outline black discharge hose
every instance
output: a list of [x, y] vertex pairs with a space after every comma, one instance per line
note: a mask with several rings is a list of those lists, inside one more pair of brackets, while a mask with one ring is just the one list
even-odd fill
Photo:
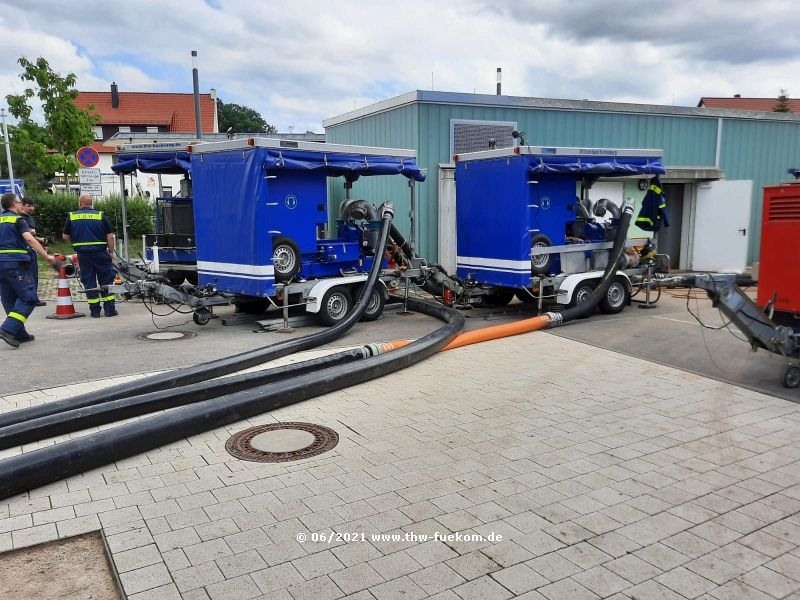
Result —
[[619, 221], [618, 229], [605, 271], [596, 289], [582, 302], [576, 306], [555, 312], [547, 313], [551, 318], [551, 327], [583, 317], [592, 313], [606, 294], [616, 274], [621, 256], [623, 252], [631, 218], [634, 209], [632, 201], [626, 200], [622, 208], [622, 214]]
[[[144, 378], [139, 380], [80, 395], [63, 400], [35, 406], [0, 415], [0, 428], [70, 410], [158, 390], [173, 389], [180, 386], [204, 381], [235, 372], [297, 352], [314, 348], [339, 338], [353, 326], [362, 316], [380, 272], [382, 255], [377, 253], [361, 295], [351, 313], [341, 322], [323, 331], [238, 354]], [[394, 212], [393, 206], [387, 203], [382, 206], [382, 224], [377, 248], [385, 248]]]
[[0, 428], [0, 450], [26, 444], [56, 436], [144, 414], [202, 401], [301, 375], [332, 366], [353, 362], [374, 355], [371, 347], [365, 346], [297, 363], [277, 367], [254, 373], [236, 375], [212, 381], [192, 384], [169, 390], [160, 390], [136, 396], [122, 398], [53, 414]]
[[451, 341], [463, 328], [465, 320], [458, 312], [443, 305], [409, 299], [409, 305], [415, 310], [443, 320], [447, 323], [435, 331], [399, 349], [354, 363], [331, 367], [295, 378], [237, 392], [231, 395], [176, 408], [165, 413], [5, 459], [0, 462], [0, 500], [32, 489], [206, 431], [227, 425], [265, 412], [373, 379], [402, 369], [427, 358]]

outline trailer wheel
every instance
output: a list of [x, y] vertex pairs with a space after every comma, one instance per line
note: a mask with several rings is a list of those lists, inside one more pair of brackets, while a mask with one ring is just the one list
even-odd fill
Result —
[[797, 388], [800, 384], [800, 368], [793, 366], [788, 366], [784, 373], [783, 380], [783, 385], [788, 388]]
[[326, 325], [334, 325], [343, 320], [352, 308], [352, 299], [348, 289], [339, 285], [328, 290], [323, 296], [320, 309], [318, 316], [322, 323]]
[[[585, 281], [578, 284], [574, 290], [572, 296], [569, 306], [573, 307], [577, 306], [586, 300], [595, 290], [595, 282], [589, 281]], [[581, 318], [586, 318], [590, 315], [586, 315]]]
[[[382, 285], [377, 282], [370, 297], [361, 320], [367, 322], [377, 320], [382, 314], [386, 300]], [[362, 292], [363, 284], [354, 289], [353, 296], [354, 302], [359, 298]]]
[[273, 244], [273, 253], [272, 258], [276, 281], [285, 281], [289, 280], [299, 271], [301, 264], [299, 248], [295, 242], [290, 238], [281, 236], [274, 239]]
[[536, 251], [553, 246], [551, 239], [546, 234], [535, 234], [531, 241], [531, 255], [532, 273], [538, 275], [548, 274], [553, 260], [553, 254], [542, 254]]
[[202, 326], [207, 325], [211, 318], [211, 313], [206, 309], [199, 309], [193, 313], [192, 318], [195, 324]]
[[630, 298], [630, 293], [626, 284], [621, 278], [615, 278], [610, 285], [605, 296], [600, 300], [599, 307], [602, 313], [609, 314], [617, 314], [623, 311], [629, 302]]
[[479, 306], [483, 306], [502, 307], [508, 305], [514, 297], [514, 293], [513, 290], [498, 288], [494, 293], [483, 296], [481, 296]]

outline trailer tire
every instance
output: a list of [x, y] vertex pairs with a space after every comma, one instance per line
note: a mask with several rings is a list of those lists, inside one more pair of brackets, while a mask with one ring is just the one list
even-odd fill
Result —
[[617, 314], [623, 311], [625, 307], [629, 304], [630, 298], [630, 292], [626, 283], [621, 277], [616, 277], [610, 285], [604, 297], [600, 300], [599, 305], [600, 311], [606, 314]]
[[498, 288], [494, 293], [479, 297], [480, 301], [479, 306], [484, 307], [484, 306], [499, 307], [507, 306], [514, 297], [514, 291], [506, 288]]
[[[382, 315], [386, 301], [386, 297], [383, 286], [377, 281], [363, 315], [360, 321], [368, 322], [377, 320]], [[360, 297], [364, 285], [358, 285], [353, 291], [353, 301]]]
[[353, 304], [352, 298], [350, 292], [344, 286], [337, 286], [328, 290], [323, 296], [318, 316], [322, 323], [329, 326], [337, 324], [345, 318], [352, 308]]
[[784, 386], [791, 389], [796, 388], [800, 385], [800, 368], [793, 366], [788, 366], [784, 372], [783, 381]]
[[209, 310], [205, 309], [199, 309], [193, 313], [192, 318], [195, 324], [202, 326], [207, 325], [211, 318], [211, 314]]
[[[576, 307], [584, 301], [594, 292], [596, 285], [596, 281], [583, 281], [578, 284], [574, 290], [569, 305], [571, 307]], [[579, 318], [586, 318], [591, 315], [587, 314]]]
[[531, 269], [533, 274], [538, 275], [548, 274], [550, 270], [553, 260], [553, 254], [537, 254], [535, 250], [553, 246], [551, 239], [545, 234], [537, 234], [532, 237], [531, 244]]
[[296, 243], [290, 238], [282, 236], [273, 239], [273, 250], [272, 259], [276, 281], [281, 282], [290, 280], [300, 269], [301, 263], [300, 252]]

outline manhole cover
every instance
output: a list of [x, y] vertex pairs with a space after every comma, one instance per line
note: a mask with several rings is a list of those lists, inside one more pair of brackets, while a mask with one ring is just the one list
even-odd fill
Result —
[[194, 338], [196, 334], [192, 332], [170, 331], [158, 331], [154, 332], [146, 333], [138, 335], [137, 338], [146, 341], [154, 341], [158, 342], [163, 341], [169, 341], [182, 340]]
[[235, 457], [244, 460], [256, 462], [284, 462], [303, 459], [321, 454], [330, 450], [338, 444], [338, 434], [329, 428], [315, 424], [296, 422], [270, 424], [251, 428], [235, 434], [226, 441], [226, 450]]

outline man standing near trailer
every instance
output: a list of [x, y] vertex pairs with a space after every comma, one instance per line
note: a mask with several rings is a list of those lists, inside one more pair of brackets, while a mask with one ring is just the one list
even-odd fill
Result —
[[90, 195], [82, 194], [78, 201], [78, 210], [70, 213], [65, 223], [62, 237], [66, 242], [71, 243], [78, 256], [81, 283], [84, 287], [90, 309], [91, 316], [97, 318], [101, 316], [101, 301], [105, 316], [112, 317], [118, 314], [115, 308], [115, 294], [100, 295], [100, 287], [112, 284], [115, 276], [112, 261], [115, 255], [115, 240], [111, 224], [102, 212], [92, 208], [93, 202]]
[[21, 201], [12, 191], [0, 197], [0, 267], [0, 298], [7, 317], [0, 327], [0, 338], [13, 347], [19, 347], [20, 343], [33, 341], [34, 337], [26, 332], [25, 323], [35, 306], [37, 299], [30, 262], [29, 246], [46, 259], [52, 265], [55, 261], [54, 257], [48, 254], [31, 233], [25, 220], [22, 216]]
[[[40, 237], [36, 235], [36, 228], [33, 213], [35, 210], [35, 202], [30, 198], [22, 198], [22, 211], [21, 216], [25, 219], [31, 233], [42, 246], [47, 250], [45, 238]], [[33, 273], [34, 283], [36, 286], [38, 298], [38, 282], [39, 278], [38, 263], [36, 256], [36, 252], [31, 248], [29, 252], [31, 256], [31, 265]], [[46, 306], [46, 303], [38, 299], [36, 307]]]

